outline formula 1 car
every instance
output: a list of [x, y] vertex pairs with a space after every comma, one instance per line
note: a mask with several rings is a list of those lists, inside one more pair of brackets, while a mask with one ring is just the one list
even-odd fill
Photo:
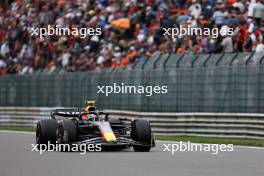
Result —
[[[47, 144], [49, 140], [50, 144], [51, 143], [66, 144], [101, 144], [102, 148], [117, 149], [122, 149], [126, 148], [133, 147], [134, 151], [148, 152], [151, 148], [155, 146], [155, 141], [152, 133], [150, 124], [148, 120], [140, 119], [131, 120], [126, 118], [109, 118], [109, 114], [102, 111], [84, 111], [78, 107], [74, 109], [57, 109], [51, 112], [51, 119], [45, 119], [38, 122], [36, 128], [36, 144]], [[64, 117], [58, 120], [57, 117]]]

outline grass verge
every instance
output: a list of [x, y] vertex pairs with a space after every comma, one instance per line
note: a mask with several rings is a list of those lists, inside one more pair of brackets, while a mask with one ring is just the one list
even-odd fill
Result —
[[[195, 143], [200, 143], [219, 144], [231, 144], [243, 146], [251, 146], [264, 147], [264, 140], [256, 139], [250, 139], [238, 138], [240, 139], [234, 138], [229, 138], [203, 137], [182, 136], [164, 135], [156, 135], [155, 138], [156, 140], [167, 141], [180, 141], [187, 142], [189, 141]], [[22, 131], [34, 132], [36, 128], [32, 127], [28, 127], [10, 126], [0, 126], [0, 130]]]
[[17, 131], [21, 131], [34, 132], [35, 130], [35, 128], [33, 127], [26, 127], [12, 126], [0, 126], [0, 130], [4, 130]]
[[155, 138], [156, 140], [167, 141], [180, 141], [187, 142], [189, 141], [195, 143], [199, 143], [218, 144], [231, 144], [243, 146], [249, 146], [264, 147], [264, 140], [260, 139], [253, 139], [235, 138], [226, 138], [208, 137], [201, 137], [183, 136], [174, 136], [170, 135], [162, 136], [157, 135]]

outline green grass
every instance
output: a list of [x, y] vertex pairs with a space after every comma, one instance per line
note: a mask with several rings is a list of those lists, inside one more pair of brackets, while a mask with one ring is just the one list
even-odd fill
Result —
[[33, 127], [26, 127], [12, 126], [0, 126], [0, 130], [6, 130], [17, 131], [21, 131], [34, 132], [35, 130], [35, 128]]
[[[203, 137], [182, 136], [180, 136], [164, 135], [159, 135], [155, 136], [156, 141], [157, 140], [166, 141], [180, 141], [187, 142], [189, 141], [195, 143], [200, 143], [219, 144], [231, 144], [243, 146], [251, 146], [264, 147], [264, 140], [256, 139], [243, 139], [245, 138], [237, 139], [229, 138]], [[24, 131], [34, 132], [36, 128], [32, 127], [28, 127], [10, 126], [0, 126], [0, 130], [22, 131]]]
[[208, 137], [200, 137], [182, 136], [175, 136], [169, 135], [159, 136], [160, 135], [156, 136], [155, 137], [156, 140], [167, 141], [180, 141], [187, 142], [189, 141], [195, 143], [200, 143], [219, 144], [231, 144], [243, 146], [251, 146], [264, 147], [264, 140], [260, 139], [256, 139], [232, 138], [226, 138]]

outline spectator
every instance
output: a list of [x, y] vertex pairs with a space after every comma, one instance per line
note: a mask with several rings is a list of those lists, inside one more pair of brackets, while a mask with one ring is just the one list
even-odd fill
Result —
[[259, 0], [256, 0], [256, 4], [253, 9], [253, 16], [255, 20], [257, 25], [259, 26], [261, 25], [261, 21], [263, 17], [264, 13], [264, 7], [263, 3]]
[[264, 52], [264, 40], [260, 41], [258, 41], [258, 43], [256, 47], [256, 52], [260, 53], [258, 52]]
[[[48, 1], [42, 0], [22, 0], [18, 1], [8, 1], [8, 3], [0, 2], [0, 58], [1, 74], [31, 74], [38, 70], [47, 70], [51, 72], [58, 68], [67, 71], [82, 71], [124, 68], [132, 64], [137, 60], [147, 60], [154, 54], [173, 53], [179, 54], [186, 53], [189, 55], [202, 53], [237, 52], [263, 52], [263, 37], [264, 33], [263, 22], [263, 13], [264, 9], [262, 0], [175, 0], [162, 1], [160, 0], [146, 0], [142, 1], [128, 0], [120, 1], [98, 0], [91, 1], [83, 0], [52, 0]], [[176, 22], [183, 26], [187, 26], [203, 28], [216, 28], [220, 29], [224, 26], [234, 29], [234, 35], [230, 36], [225, 34], [216, 38], [212, 36], [176, 36], [173, 38], [163, 35], [164, 32], [163, 27], [175, 27]], [[73, 35], [63, 35], [45, 36], [41, 38], [38, 36], [32, 36], [29, 31], [32, 27], [37, 28], [47, 28], [48, 25], [56, 25], [68, 28], [100, 28], [102, 33], [99, 35], [91, 35], [80, 39], [80, 33]], [[126, 19], [126, 27], [117, 26], [112, 24], [112, 20], [118, 20], [121, 19]]]

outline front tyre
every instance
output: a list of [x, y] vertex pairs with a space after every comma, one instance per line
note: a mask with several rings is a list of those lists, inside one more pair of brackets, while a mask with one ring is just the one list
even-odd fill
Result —
[[135, 151], [142, 152], [146, 152], [150, 151], [151, 147], [152, 136], [150, 124], [148, 120], [141, 119], [137, 119], [133, 121], [132, 120], [131, 128], [132, 126], [131, 137], [134, 141], [141, 143], [139, 144], [144, 144], [141, 146], [142, 145], [137, 145], [133, 146], [134, 150]]

